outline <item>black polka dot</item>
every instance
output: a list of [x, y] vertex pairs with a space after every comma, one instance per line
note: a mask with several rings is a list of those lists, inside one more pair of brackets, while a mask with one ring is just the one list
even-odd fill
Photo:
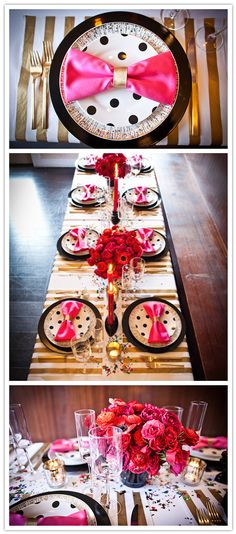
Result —
[[41, 514], [41, 515], [36, 516], [36, 519], [39, 519], [44, 517], [45, 516]]
[[147, 44], [143, 42], [144, 43], [140, 43], [139, 46], [139, 50], [141, 51], [145, 51], [147, 48]]
[[52, 503], [52, 507], [54, 508], [56, 508], [60, 505], [59, 501], [55, 501]]
[[[70, 240], [68, 237], [67, 241], [69, 242]], [[58, 312], [57, 311], [57, 313], [58, 313]]]
[[129, 35], [127, 34], [122, 33], [121, 35], [125, 37]]
[[107, 37], [108, 36], [103, 36], [100, 38], [100, 42], [103, 46], [104, 45], [108, 44], [109, 40]]
[[76, 316], [76, 319], [79, 320], [80, 318], [80, 316]]
[[145, 334], [143, 331], [141, 334], [144, 338]]
[[149, 319], [149, 315], [146, 315], [146, 318]]
[[87, 47], [86, 47], [81, 51], [85, 52], [87, 49]]
[[163, 323], [166, 324], [167, 324], [167, 320], [164, 320]]
[[24, 515], [24, 512], [21, 510], [17, 510], [17, 514]]
[[87, 318], [86, 316], [86, 321], [89, 321], [90, 319], [89, 315]]
[[51, 326], [48, 328], [52, 329], [55, 327]]
[[153, 113], [157, 110], [157, 106], [154, 106], [152, 110], [152, 114]]
[[107, 127], [108, 126], [114, 127], [114, 124], [112, 123], [107, 123]]
[[114, 108], [118, 107], [119, 105], [119, 100], [115, 98], [113, 98], [110, 102], [110, 106]]
[[95, 106], [88, 106], [87, 111], [88, 114], [90, 115], [94, 115], [96, 112], [97, 111]]
[[60, 315], [60, 311], [57, 311], [56, 314]]
[[62, 320], [60, 320], [59, 319], [58, 324], [62, 323]]
[[78, 328], [82, 328], [82, 327], [81, 323], [79, 326], [78, 324]]
[[173, 318], [173, 321], [175, 321], [175, 318]]
[[121, 60], [125, 60], [127, 58], [127, 54], [124, 52], [119, 52], [118, 54], [118, 58]]
[[76, 508], [76, 507], [74, 504], [70, 504], [71, 509], [72, 508]]
[[136, 124], [138, 121], [138, 117], [135, 115], [131, 115], [128, 120], [130, 120], [128, 121], [132, 124]]
[[140, 316], [137, 316], [137, 320], [140, 320]]
[[169, 311], [164, 311], [166, 312], [164, 313], [168, 315], [169, 313]]
[[141, 95], [139, 95], [135, 93], [133, 93], [133, 97], [136, 101], [137, 100], [141, 99]]
[[144, 322], [143, 327], [146, 328], [147, 326], [146, 322], [145, 324]]

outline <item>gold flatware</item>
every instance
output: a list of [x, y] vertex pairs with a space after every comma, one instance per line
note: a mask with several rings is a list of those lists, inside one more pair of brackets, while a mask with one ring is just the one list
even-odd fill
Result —
[[41, 77], [42, 73], [42, 65], [38, 51], [31, 51], [30, 54], [30, 74], [32, 78], [32, 85], [31, 106], [31, 114], [32, 126], [32, 130], [36, 129], [36, 79]]
[[49, 73], [53, 57], [53, 52], [52, 45], [50, 41], [44, 41], [43, 44], [43, 52], [42, 65], [43, 69], [42, 73], [43, 85], [43, 92], [42, 115], [42, 128], [47, 130], [48, 126], [48, 81]]
[[207, 513], [204, 509], [197, 509], [196, 507], [196, 512], [197, 516], [198, 524], [202, 526], [209, 525], [211, 524], [211, 522]]
[[198, 88], [197, 79], [197, 72], [196, 74], [197, 66], [196, 55], [195, 42], [195, 38], [193, 37], [188, 41], [187, 52], [187, 56], [190, 64], [192, 79], [192, 86], [191, 105], [190, 128], [190, 132], [192, 136], [199, 136], [200, 134], [199, 106]]
[[206, 505], [210, 519], [214, 524], [224, 524], [223, 518], [221, 516], [214, 505], [214, 504], [209, 501], [207, 501]]

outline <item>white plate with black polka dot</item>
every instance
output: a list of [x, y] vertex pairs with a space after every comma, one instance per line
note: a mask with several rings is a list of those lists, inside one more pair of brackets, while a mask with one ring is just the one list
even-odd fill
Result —
[[210, 447], [200, 447], [202, 448], [192, 450], [192, 451], [191, 455], [200, 459], [201, 459], [209, 461], [220, 461], [222, 453], [222, 451], [226, 449], [219, 449], [218, 449]]
[[[124, 314], [122, 324], [123, 330], [129, 341], [144, 351], [154, 352], [166, 352], [174, 349], [182, 340], [185, 334], [185, 323], [181, 312], [170, 302], [160, 298], [154, 297], [150, 297], [137, 300], [128, 307]], [[170, 341], [163, 343], [150, 343], [148, 340], [151, 328], [153, 323], [149, 316], [145, 310], [143, 304], [151, 301], [160, 302], [165, 304], [164, 312], [159, 320], [165, 327], [170, 337]]]
[[157, 207], [161, 202], [161, 198], [157, 191], [147, 187], [146, 193], [145, 193], [147, 200], [147, 202], [141, 202], [137, 203], [138, 193], [137, 194], [135, 188], [131, 188], [124, 192], [123, 197], [124, 195], [128, 203], [133, 205], [138, 208], [153, 207], [153, 206]]
[[[154, 250], [153, 252], [143, 252], [142, 257], [146, 260], [150, 259], [152, 260], [154, 258], [163, 256], [167, 251], [167, 245], [165, 236], [156, 230], [153, 230], [153, 234], [149, 239], [150, 244], [153, 246]], [[140, 235], [136, 229], [136, 236], [139, 241], [142, 241]]]
[[70, 341], [62, 341], [64, 342], [55, 341], [56, 334], [61, 324], [65, 319], [65, 318], [61, 310], [61, 303], [67, 301], [72, 301], [81, 302], [83, 305], [77, 315], [72, 321], [76, 336], [81, 337], [85, 335], [87, 336], [90, 330], [92, 331], [96, 323], [96, 318], [101, 318], [100, 312], [98, 310], [92, 303], [86, 300], [78, 298], [69, 298], [57, 301], [48, 307], [43, 313], [39, 321], [38, 328], [39, 336], [41, 340], [47, 347], [56, 352], [63, 352], [71, 353]]
[[[81, 455], [79, 451], [80, 450], [75, 450], [63, 452], [57, 452], [49, 449], [48, 454], [49, 459], [52, 459], [57, 458], [63, 461], [65, 465], [66, 466], [70, 467], [75, 466], [86, 465], [87, 462], [85, 460]], [[78, 441], [76, 440], [70, 440], [76, 442]]]
[[94, 187], [95, 187], [94, 191], [90, 194], [91, 198], [90, 200], [83, 200], [83, 196], [85, 195], [85, 190], [83, 185], [79, 185], [71, 191], [70, 191], [68, 196], [72, 199], [73, 203], [80, 205], [87, 206], [96, 205], [94, 204], [100, 203], [104, 203], [105, 201], [104, 194], [104, 190], [101, 188], [95, 185]]
[[89, 249], [95, 247], [97, 240], [100, 234], [93, 229], [85, 228], [86, 231], [84, 239], [86, 240], [88, 248], [86, 250], [75, 252], [74, 249], [77, 239], [71, 235], [69, 231], [63, 234], [59, 239], [57, 243], [57, 249], [60, 255], [68, 259], [76, 260], [78, 259], [82, 260], [86, 260], [90, 256]]
[[91, 526], [110, 524], [109, 519], [105, 511], [100, 504], [90, 497], [77, 492], [65, 491], [55, 491], [51, 492], [46, 492], [24, 499], [10, 507], [10, 513], [18, 513], [29, 520], [38, 519], [43, 517], [62, 516], [67, 516], [72, 514], [81, 510], [85, 510], [87, 515], [88, 525]]

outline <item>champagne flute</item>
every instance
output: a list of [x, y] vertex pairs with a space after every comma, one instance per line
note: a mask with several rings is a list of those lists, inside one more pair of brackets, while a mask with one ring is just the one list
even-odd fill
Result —
[[161, 10], [161, 18], [163, 25], [172, 31], [176, 31], [185, 27], [189, 18], [189, 12], [188, 10], [176, 9], [163, 9], [165, 10]]
[[195, 430], [199, 437], [199, 439], [201, 434], [203, 423], [208, 405], [209, 404], [204, 401], [191, 401], [187, 419], [186, 427]]
[[[83, 373], [86, 374], [87, 366], [87, 364], [91, 357], [91, 346], [90, 341], [85, 335], [85, 337], [77, 338], [77, 336], [74, 336], [71, 340], [71, 342], [70, 342], [73, 355], [78, 362], [83, 363]], [[92, 332], [89, 332], [89, 337], [91, 333]]]
[[19, 449], [23, 449], [26, 457], [27, 461], [26, 465], [22, 466], [24, 469], [28, 463], [30, 470], [31, 474], [36, 474], [29, 455], [28, 448], [32, 443], [31, 436], [29, 432], [25, 415], [21, 403], [10, 405], [10, 424], [11, 434], [13, 437], [16, 446], [15, 450]]
[[98, 348], [103, 347], [104, 339], [104, 324], [101, 318], [96, 318], [96, 321], [94, 327], [91, 332], [92, 342], [94, 347], [100, 349]]
[[92, 490], [93, 488], [93, 483], [91, 473], [91, 458], [89, 436], [89, 430], [95, 426], [95, 411], [92, 409], [82, 409], [74, 411], [76, 429], [77, 437], [78, 444], [81, 457], [87, 462]]
[[138, 288], [138, 281], [139, 283], [142, 279], [145, 271], [145, 262], [143, 258], [139, 257], [133, 257], [130, 262], [130, 266], [132, 270], [132, 273], [134, 281], [134, 292], [135, 294]]
[[124, 295], [124, 301], [127, 301], [129, 298], [129, 291], [132, 287], [133, 277], [133, 271], [130, 265], [128, 264], [126, 264], [122, 266], [122, 295]]
[[223, 46], [224, 40], [223, 33], [224, 31], [227, 27], [226, 23], [222, 28], [217, 31], [211, 32], [208, 31], [207, 26], [201, 27], [198, 29], [195, 35], [195, 40], [196, 44], [200, 49], [204, 50], [208, 53], [215, 52], [213, 51], [218, 50]]

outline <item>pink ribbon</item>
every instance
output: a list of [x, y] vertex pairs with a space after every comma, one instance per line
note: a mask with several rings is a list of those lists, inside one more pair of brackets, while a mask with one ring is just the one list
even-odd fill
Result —
[[[113, 66], [99, 58], [81, 51], [72, 47], [66, 56], [64, 82], [64, 91], [65, 99], [67, 103], [85, 98], [113, 88], [114, 70]], [[127, 73], [126, 88], [135, 93], [163, 104], [172, 105], [175, 99], [176, 93], [176, 82], [177, 76], [175, 63], [171, 52], [164, 52], [127, 67]]]
[[97, 156], [92, 154], [90, 154], [90, 155], [86, 157], [86, 159], [84, 163], [84, 167], [90, 167], [95, 165], [97, 160]]
[[227, 449], [228, 447], [228, 441], [227, 437], [222, 436], [211, 438], [201, 436], [197, 444], [191, 448], [196, 449], [207, 447], [209, 447], [223, 449]]
[[153, 234], [153, 230], [151, 229], [145, 228], [141, 228], [137, 230], [137, 232], [141, 239], [141, 241], [139, 240], [143, 249], [143, 252], [155, 252], [155, 249], [149, 240], [152, 236]]
[[148, 200], [146, 195], [147, 193], [147, 187], [141, 186], [139, 186], [135, 188], [135, 193], [137, 196], [136, 203], [148, 203]]
[[144, 303], [143, 307], [150, 318], [153, 322], [149, 335], [148, 342], [151, 343], [164, 343], [169, 341], [170, 337], [165, 327], [159, 320], [164, 311], [165, 307], [164, 303], [149, 301], [151, 302]]
[[50, 449], [51, 452], [66, 452], [73, 451], [77, 449], [76, 444], [74, 444], [71, 440], [63, 439], [60, 439], [56, 440], [51, 444]]
[[76, 238], [77, 239], [73, 249], [76, 253], [77, 252], [88, 250], [89, 246], [88, 248], [87, 240], [85, 239], [86, 233], [86, 228], [82, 227], [83, 228], [75, 228], [70, 231], [70, 234], [71, 236]]
[[79, 312], [83, 305], [82, 303], [74, 301], [66, 301], [61, 304], [61, 311], [65, 317], [65, 319], [61, 324], [54, 339], [56, 340], [54, 341], [61, 341], [59, 342], [70, 340], [76, 335], [74, 327], [70, 319], [74, 319]]
[[84, 193], [82, 197], [82, 201], [94, 200], [95, 198], [93, 194], [95, 190], [95, 186], [91, 184], [86, 184], [88, 185], [84, 185], [83, 188]]
[[[51, 516], [40, 518], [35, 521], [38, 526], [43, 526], [64, 525], [87, 526], [88, 524], [87, 514], [85, 510], [81, 510], [78, 512], [76, 512], [67, 516]], [[10, 512], [10, 526], [22, 526], [27, 525], [28, 519], [27, 517], [20, 515], [22, 514]]]

